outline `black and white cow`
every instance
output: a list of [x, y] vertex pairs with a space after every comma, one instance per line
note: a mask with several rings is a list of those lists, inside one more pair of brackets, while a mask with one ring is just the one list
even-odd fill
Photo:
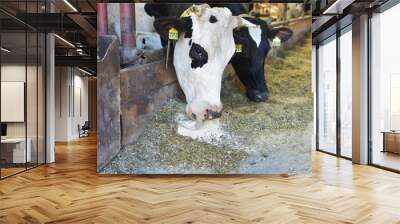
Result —
[[181, 18], [175, 17], [166, 17], [155, 20], [154, 25], [163, 39], [167, 39], [169, 30], [173, 27], [179, 31], [179, 38], [176, 42], [174, 50], [173, 62], [177, 75], [178, 80], [186, 98], [187, 103], [186, 112], [189, 116], [201, 122], [206, 119], [211, 119], [220, 116], [222, 109], [222, 104], [220, 98], [221, 87], [223, 72], [235, 52], [235, 42], [233, 36], [233, 30], [243, 26], [256, 26], [241, 17], [237, 16], [233, 16], [229, 9], [216, 7], [212, 8], [206, 4], [193, 6], [186, 17]]
[[285, 42], [292, 36], [293, 32], [288, 28], [283, 27], [279, 28], [271, 29], [265, 21], [257, 18], [245, 17], [245, 19], [252, 23], [257, 25], [257, 27], [245, 28], [239, 28], [233, 32], [235, 43], [241, 45], [242, 52], [235, 53], [230, 62], [239, 78], [246, 88], [246, 94], [249, 99], [256, 102], [265, 101], [269, 98], [269, 92], [265, 77], [264, 63], [267, 55], [271, 48], [270, 41], [277, 37], [281, 42]]
[[[146, 4], [145, 9], [148, 14], [156, 17], [154, 27], [166, 44], [169, 28], [174, 27], [183, 33], [175, 45], [174, 56], [174, 64], [180, 84], [185, 94], [188, 104], [186, 111], [190, 117], [196, 117], [197, 121], [220, 116], [222, 105], [220, 101], [220, 95], [222, 76], [223, 71], [228, 63], [231, 62], [237, 74], [247, 89], [247, 97], [254, 101], [266, 101], [269, 95], [264, 76], [264, 60], [270, 48], [269, 40], [277, 37], [286, 42], [293, 33], [287, 28], [269, 29], [267, 23], [262, 20], [249, 17], [237, 16], [231, 14], [240, 14], [247, 10], [240, 4], [230, 4], [223, 8], [216, 7], [212, 8], [206, 4], [195, 6], [190, 15], [182, 18], [177, 17], [190, 6], [183, 4]], [[242, 45], [242, 52], [235, 54], [235, 42]]]

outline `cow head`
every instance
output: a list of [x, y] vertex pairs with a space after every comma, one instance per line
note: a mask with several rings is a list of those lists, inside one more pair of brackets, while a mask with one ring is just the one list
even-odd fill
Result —
[[186, 111], [189, 117], [196, 119], [198, 121], [215, 118], [221, 116], [222, 104], [220, 100], [221, 84], [224, 69], [229, 62], [235, 51], [235, 44], [233, 36], [233, 30], [238, 27], [243, 26], [256, 26], [238, 16], [232, 16], [231, 11], [227, 8], [211, 8], [206, 4], [194, 6], [186, 11], [186, 17], [182, 18], [172, 17], [159, 19], [155, 21], [154, 26], [164, 40], [167, 38], [169, 28], [173, 27], [179, 30], [180, 34], [174, 49], [174, 65], [180, 85], [185, 94], [187, 102]]
[[[254, 83], [250, 82], [246, 85], [247, 89], [246, 94], [249, 99], [256, 102], [262, 101], [266, 101], [269, 97], [269, 91], [266, 82], [265, 78], [266, 78], [264, 70], [264, 64], [265, 58], [261, 58], [262, 62], [261, 69], [253, 71], [254, 74], [250, 76], [255, 76], [253, 80], [258, 80]], [[276, 37], [282, 44], [287, 41], [293, 36], [293, 31], [289, 28], [285, 27], [273, 28], [271, 29], [267, 27], [264, 31], [267, 37], [266, 43], [267, 51], [266, 56], [271, 48], [270, 43], [275, 41]]]
[[258, 27], [250, 28], [242, 28], [234, 31], [234, 38], [237, 44], [243, 45], [243, 51], [234, 55], [231, 61], [237, 75], [246, 88], [246, 94], [249, 99], [256, 102], [265, 101], [269, 98], [269, 93], [265, 77], [265, 72], [264, 68], [265, 58], [270, 50], [271, 49], [270, 42], [279, 41], [284, 42], [290, 39], [293, 33], [289, 28], [282, 27], [270, 29], [267, 23], [260, 19], [247, 17], [246, 19], [255, 24], [259, 25]]

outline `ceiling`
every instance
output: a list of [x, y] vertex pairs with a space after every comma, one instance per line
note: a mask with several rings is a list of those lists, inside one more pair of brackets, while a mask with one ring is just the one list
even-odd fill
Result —
[[340, 29], [346, 26], [352, 22], [352, 18], [357, 17], [364, 13], [372, 12], [376, 12], [376, 9], [383, 5], [392, 0], [311, 0], [313, 12], [312, 10], [313, 17], [312, 18], [312, 27], [313, 43], [316, 44], [335, 33], [337, 29]]
[[[2, 34], [2, 46], [12, 50], [7, 55], [7, 60], [18, 61], [24, 60], [26, 55], [30, 58], [37, 56], [36, 52], [42, 49], [42, 44], [37, 45], [36, 35], [46, 32], [56, 33], [55, 42], [56, 65], [68, 65], [77, 66], [87, 70], [93, 73], [96, 71], [96, 47], [97, 23], [96, 0], [48, 0], [47, 6], [45, 0], [0, 0], [0, 23]], [[38, 40], [44, 40], [42, 35]], [[2, 50], [2, 55], [6, 54]]]

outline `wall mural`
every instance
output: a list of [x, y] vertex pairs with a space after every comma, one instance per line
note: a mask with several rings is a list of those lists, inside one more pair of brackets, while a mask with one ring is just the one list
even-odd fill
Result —
[[295, 3], [285, 4], [256, 3], [252, 4], [232, 3], [204, 4], [170, 3], [98, 3], [98, 172], [105, 174], [292, 174], [311, 172], [311, 144], [313, 129], [313, 97], [311, 83], [311, 19], [308, 5]]

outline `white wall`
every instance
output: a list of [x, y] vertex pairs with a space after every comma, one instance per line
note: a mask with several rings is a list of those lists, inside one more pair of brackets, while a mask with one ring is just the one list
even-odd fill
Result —
[[[88, 121], [88, 78], [81, 72], [78, 69], [69, 67], [56, 67], [56, 80], [55, 87], [56, 85], [55, 98], [55, 141], [70, 141], [79, 138], [78, 125], [83, 125], [85, 121]], [[79, 105], [81, 105], [81, 113], [80, 110]]]
[[135, 3], [135, 13], [136, 31], [143, 32], [155, 32], [153, 25], [154, 19], [154, 17], [151, 17], [145, 12], [144, 7], [145, 3]]
[[55, 141], [67, 141], [68, 139], [69, 127], [68, 123], [69, 111], [69, 96], [68, 96], [70, 81], [70, 71], [68, 67], [56, 67], [55, 70]]
[[[2, 81], [20, 81], [25, 82], [25, 65], [21, 65], [13, 64], [15, 65], [10, 64], [1, 66], [2, 71], [1, 73], [2, 77]], [[30, 69], [28, 66], [28, 70]]]
[[[135, 11], [135, 20], [136, 42], [136, 48], [141, 49], [158, 49], [162, 48], [161, 41], [159, 35], [155, 32], [153, 24], [155, 18], [150, 16], [145, 12], [144, 7], [145, 3], [134, 3]], [[117, 36], [119, 41], [121, 42], [120, 12], [120, 3], [107, 3], [108, 17], [108, 33], [112, 34]]]
[[71, 126], [71, 134], [72, 138], [77, 138], [79, 137], [78, 128], [78, 124], [82, 126], [86, 120], [87, 122], [88, 120], [88, 79], [85, 75], [85, 77], [81, 76], [82, 73], [76, 74], [77, 69], [76, 71], [75, 69], [74, 81], [73, 86], [74, 84], [74, 90], [73, 94], [75, 95], [70, 99], [74, 99], [74, 102], [70, 104], [75, 106], [71, 109], [72, 113]]
[[[155, 32], [153, 27], [154, 17], [151, 17], [145, 12], [144, 7], [145, 3], [135, 3], [135, 27], [137, 32]], [[117, 36], [120, 42], [121, 40], [120, 15], [120, 4], [118, 3], [107, 3], [108, 24], [109, 33], [113, 34]]]

